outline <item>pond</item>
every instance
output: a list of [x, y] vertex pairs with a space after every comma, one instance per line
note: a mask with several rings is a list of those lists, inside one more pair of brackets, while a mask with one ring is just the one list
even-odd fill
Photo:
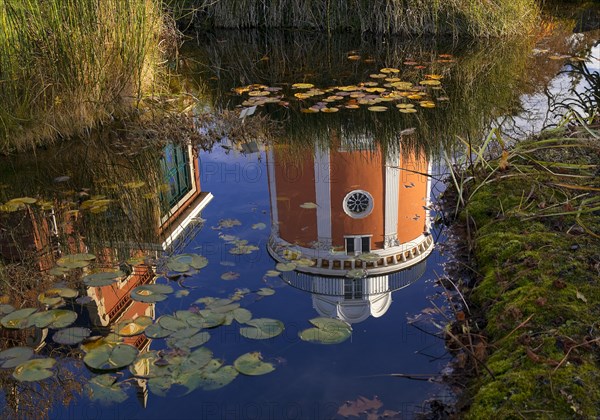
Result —
[[[439, 250], [446, 239], [435, 202], [444, 189], [445, 165], [470, 142], [482, 142], [490, 128], [497, 125], [516, 132], [540, 129], [528, 123], [529, 104], [546, 91], [563, 99], [580, 80], [558, 72], [599, 54], [592, 33], [573, 36], [570, 28], [556, 25], [548, 36], [517, 41], [463, 44], [338, 35], [326, 38], [318, 34], [292, 33], [228, 32], [205, 34], [186, 44], [179, 63], [180, 80], [198, 99], [196, 113], [231, 108], [245, 124], [266, 114], [279, 125], [276, 133], [268, 144], [249, 135], [225, 136], [201, 148], [176, 138], [133, 142], [119, 130], [103, 130], [92, 137], [0, 161], [0, 248], [9, 294], [1, 297], [2, 348], [28, 347], [0, 353], [1, 404], [7, 416], [70, 418], [199, 418], [411, 418], [426, 408], [426, 400], [452, 401], [453, 389], [433, 379], [445, 370], [451, 357], [438, 327], [450, 310], [437, 282], [449, 257]], [[213, 127], [198, 118], [198, 131], [209, 132]], [[436, 324], [419, 318], [437, 313]]]

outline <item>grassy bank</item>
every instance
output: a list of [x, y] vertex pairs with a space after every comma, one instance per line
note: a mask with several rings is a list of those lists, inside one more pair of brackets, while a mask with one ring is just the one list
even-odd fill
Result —
[[481, 37], [492, 37], [522, 34], [531, 28], [537, 16], [538, 10], [535, 0], [516, 0], [512, 1], [494, 0], [483, 2], [479, 0], [329, 0], [253, 0], [215, 1], [197, 0], [191, 2], [199, 7], [208, 26], [226, 28], [288, 28], [313, 29], [327, 31], [343, 31], [347, 30], [388, 34], [421, 35], [426, 34]]
[[467, 182], [456, 181], [465, 204], [460, 215], [478, 279], [472, 287], [464, 287], [463, 292], [470, 307], [471, 316], [458, 322], [452, 329], [455, 335], [462, 335], [465, 348], [474, 348], [467, 356], [477, 356], [479, 374], [472, 380], [466, 394], [465, 418], [597, 418], [600, 414], [600, 337], [598, 327], [600, 316], [600, 183], [598, 176], [600, 165], [600, 127], [587, 126], [580, 120], [576, 126], [548, 131], [501, 153], [498, 159], [486, 162], [476, 157], [465, 176], [473, 177]]
[[0, 153], [15, 149], [26, 149], [49, 139], [76, 134], [100, 122], [109, 121], [130, 111], [143, 96], [154, 89], [163, 56], [160, 43], [166, 32], [165, 19], [157, 0], [50, 0], [42, 2], [37, 0], [0, 0], [0, 7]]

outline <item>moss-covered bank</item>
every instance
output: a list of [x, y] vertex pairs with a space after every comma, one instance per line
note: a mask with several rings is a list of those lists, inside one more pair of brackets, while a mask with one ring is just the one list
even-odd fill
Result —
[[466, 393], [464, 417], [473, 419], [494, 418], [598, 418], [600, 414], [600, 193], [600, 129], [584, 126], [574, 128], [548, 131], [503, 153], [500, 158], [471, 169], [469, 175], [475, 177], [464, 184], [462, 194], [466, 201], [459, 220], [470, 234], [471, 247], [478, 278], [471, 288], [465, 286], [463, 291], [471, 310], [471, 318], [456, 325], [463, 331], [472, 331], [479, 342], [481, 333], [486, 350], [478, 353], [494, 376], [479, 367], [480, 375], [472, 380]]

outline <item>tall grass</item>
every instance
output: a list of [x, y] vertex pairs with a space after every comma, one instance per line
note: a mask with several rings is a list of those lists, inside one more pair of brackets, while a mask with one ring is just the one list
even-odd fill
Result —
[[0, 152], [29, 148], [51, 138], [75, 134], [99, 122], [110, 120], [130, 109], [156, 82], [156, 73], [162, 56], [160, 43], [164, 22], [159, 2], [155, 0], [0, 0], [0, 105]]
[[196, 4], [204, 10], [208, 25], [225, 28], [245, 28], [268, 27], [312, 29], [331, 31], [347, 30], [391, 34], [441, 34], [457, 36], [492, 37], [522, 34], [528, 30], [536, 20], [538, 9], [535, 0], [339, 0], [237, 0], [217, 1], [197, 0]]

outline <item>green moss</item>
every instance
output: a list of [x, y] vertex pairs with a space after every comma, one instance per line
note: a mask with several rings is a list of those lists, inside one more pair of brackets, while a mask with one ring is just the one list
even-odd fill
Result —
[[[572, 208], [586, 208], [577, 196], [581, 190], [553, 188], [551, 182], [562, 182], [531, 166], [521, 166], [518, 171], [531, 172], [531, 176], [515, 178], [505, 177], [489, 182], [474, 193], [462, 213], [474, 226], [474, 258], [481, 277], [469, 295], [471, 308], [479, 311], [486, 320], [483, 333], [487, 336], [489, 356], [486, 363], [496, 377], [483, 373], [470, 384], [469, 392], [473, 399], [466, 418], [597, 418], [600, 414], [600, 351], [595, 342], [589, 342], [596, 336], [595, 327], [600, 316], [600, 293], [598, 272], [600, 240], [577, 226], [584, 219], [589, 226], [598, 226], [600, 216], [590, 212], [577, 219], [574, 214], [537, 218], [539, 212], [550, 206], [566, 213]], [[579, 162], [583, 151], [573, 148], [566, 148], [550, 153], [542, 151], [543, 158], [565, 163]], [[600, 164], [597, 153], [587, 151], [587, 161]], [[592, 178], [590, 186], [598, 187], [598, 179]], [[528, 147], [525, 141], [520, 147]]]

